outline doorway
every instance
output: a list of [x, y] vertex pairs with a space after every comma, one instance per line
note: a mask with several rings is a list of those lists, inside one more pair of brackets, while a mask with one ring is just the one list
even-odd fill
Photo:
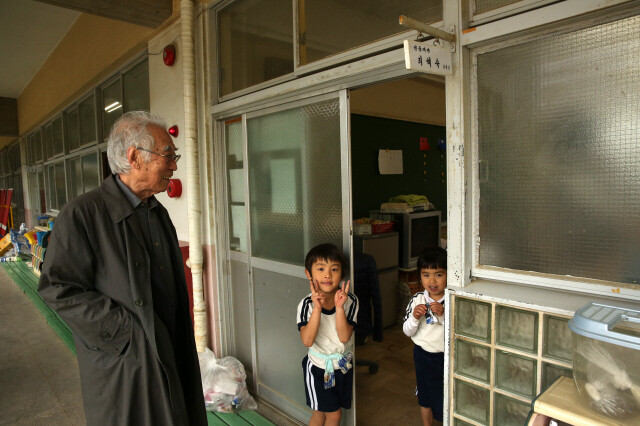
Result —
[[[425, 195], [436, 210], [440, 211], [444, 227], [441, 235], [446, 238], [446, 161], [445, 142], [446, 138], [445, 89], [444, 79], [437, 76], [417, 76], [368, 86], [350, 91], [350, 111], [353, 220], [375, 216], [381, 205], [394, 196], [408, 194]], [[371, 318], [357, 318], [364, 326], [356, 336], [356, 363], [355, 378], [356, 424], [360, 426], [377, 425], [422, 425], [415, 390], [416, 385], [412, 351], [414, 342], [401, 331], [404, 312], [411, 296], [420, 289], [416, 272], [401, 266], [396, 259], [389, 259], [389, 253], [398, 253], [398, 236], [391, 233], [376, 235], [377, 246], [374, 250], [381, 301], [369, 299], [360, 300], [360, 305], [371, 304]], [[381, 150], [402, 151], [402, 174], [380, 174], [378, 159]], [[370, 237], [354, 235], [353, 250], [367, 252], [366, 243], [372, 241]], [[381, 304], [382, 318], [376, 318], [376, 304]]]

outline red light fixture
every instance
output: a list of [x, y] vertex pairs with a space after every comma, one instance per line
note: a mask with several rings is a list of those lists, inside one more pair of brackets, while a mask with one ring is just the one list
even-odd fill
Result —
[[177, 125], [173, 125], [168, 129], [168, 133], [174, 138], [178, 136], [179, 130]]
[[163, 60], [166, 66], [171, 66], [174, 64], [176, 57], [176, 53], [174, 45], [167, 45], [163, 50]]

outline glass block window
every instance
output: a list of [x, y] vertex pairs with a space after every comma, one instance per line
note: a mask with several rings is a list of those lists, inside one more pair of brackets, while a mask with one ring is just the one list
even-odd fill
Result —
[[494, 396], [494, 404], [497, 415], [496, 420], [496, 425], [507, 426], [520, 426], [525, 425], [531, 408], [530, 405], [518, 400], [513, 399], [501, 394], [497, 393]]
[[399, 15], [405, 15], [425, 23], [433, 23], [442, 20], [442, 0], [412, 0], [408, 1], [398, 0], [375, 1], [367, 0], [336, 0], [334, 1], [299, 1], [298, 23], [299, 57], [298, 64], [303, 65], [370, 43], [383, 38], [407, 31], [405, 27], [398, 25], [398, 19]]
[[491, 336], [491, 305], [483, 302], [473, 301], [468, 299], [458, 298], [456, 301], [456, 323], [458, 326], [457, 333], [463, 336], [471, 337], [477, 339], [488, 342]]
[[[453, 304], [451, 371], [453, 382], [449, 397], [450, 405], [450, 424], [466, 424], [458, 422], [496, 426], [523, 424], [529, 412], [532, 400], [542, 392], [560, 376], [572, 377], [572, 358], [571, 335], [566, 324], [570, 318], [516, 307], [505, 304], [485, 301], [454, 295]], [[487, 327], [487, 335], [478, 332], [476, 337], [470, 336], [468, 317], [487, 310], [486, 317], [493, 320], [495, 325]], [[488, 320], [482, 319], [481, 324], [491, 324]]]
[[218, 12], [217, 38], [219, 54], [218, 58], [219, 68], [219, 91], [222, 96], [293, 72], [293, 4], [291, 0], [238, 0]]
[[485, 424], [489, 420], [490, 406], [490, 393], [487, 389], [459, 380], [454, 381], [455, 396], [454, 400], [455, 408], [455, 412], [471, 419]]
[[640, 47], [640, 16], [635, 16], [570, 32], [545, 36], [532, 41], [477, 54], [477, 111], [479, 170], [479, 264], [565, 276], [576, 276], [623, 283], [640, 283], [640, 221], [631, 220], [640, 210], [640, 180], [637, 176], [637, 166], [640, 155], [640, 63], [637, 58]]
[[538, 313], [500, 306], [497, 308], [496, 328], [497, 326], [496, 344], [535, 353], [537, 348]]
[[324, 242], [332, 242], [338, 246], [342, 245], [342, 187], [340, 166], [341, 162], [340, 137], [339, 102], [337, 98], [313, 104], [247, 119], [247, 130], [249, 161], [251, 232], [252, 256], [298, 265], [304, 264], [304, 255], [311, 247]]

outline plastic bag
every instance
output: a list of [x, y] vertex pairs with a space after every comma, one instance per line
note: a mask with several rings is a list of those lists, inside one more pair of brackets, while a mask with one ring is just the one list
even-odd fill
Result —
[[206, 410], [208, 411], [227, 412], [237, 412], [247, 410], [253, 410], [257, 409], [257, 405], [255, 401], [248, 391], [246, 384], [246, 374], [242, 363], [238, 360], [232, 357], [227, 357], [220, 359], [216, 359], [214, 354], [210, 349], [206, 348], [204, 353], [199, 353], [199, 360]]

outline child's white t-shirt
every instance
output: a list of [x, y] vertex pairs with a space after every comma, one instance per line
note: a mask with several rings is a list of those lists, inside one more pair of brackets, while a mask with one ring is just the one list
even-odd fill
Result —
[[[314, 343], [309, 349], [309, 358], [313, 364], [320, 368], [325, 369], [325, 361], [313, 355], [313, 351], [326, 355], [337, 354], [335, 353], [347, 355], [353, 351], [353, 338], [346, 343], [340, 342], [336, 328], [336, 311], [335, 307], [331, 310], [322, 309], [320, 324]], [[307, 325], [313, 311], [314, 306], [310, 293], [299, 304], [297, 310], [297, 319], [298, 331], [302, 327]], [[358, 298], [353, 294], [348, 292], [348, 297], [344, 305], [344, 310], [346, 317], [348, 323], [355, 327], [357, 322], [358, 304]], [[334, 369], [339, 369], [338, 361], [334, 359]]]
[[[413, 312], [416, 306], [422, 304], [429, 306], [429, 304], [436, 301], [429, 296], [427, 290], [415, 294], [410, 301], [407, 307], [404, 318], [403, 326], [403, 330], [406, 335], [411, 337], [415, 344], [419, 346], [426, 351], [433, 353], [444, 352], [444, 316], [438, 316], [439, 323], [427, 324], [427, 315], [423, 316], [418, 320], [413, 316]], [[442, 303], [444, 300], [444, 296], [436, 302]]]

